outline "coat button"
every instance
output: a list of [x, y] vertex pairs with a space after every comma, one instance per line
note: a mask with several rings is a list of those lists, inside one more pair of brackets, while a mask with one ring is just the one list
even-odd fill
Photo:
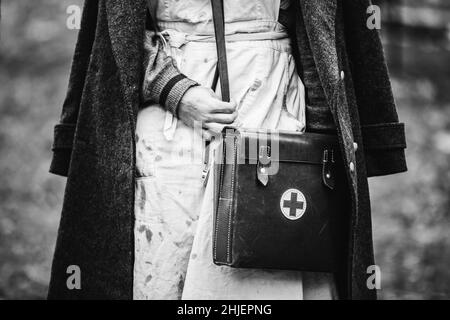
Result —
[[349, 166], [350, 172], [354, 173], [353, 172], [355, 171], [355, 167], [354, 162], [350, 162]]
[[341, 80], [344, 80], [345, 76], [345, 72], [343, 70], [342, 72], [341, 70], [340, 75]]
[[353, 144], [354, 149], [355, 153], [358, 149], [358, 145], [355, 141]]

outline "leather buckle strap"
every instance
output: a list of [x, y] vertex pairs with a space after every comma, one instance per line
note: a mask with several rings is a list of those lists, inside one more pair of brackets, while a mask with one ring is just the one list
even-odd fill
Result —
[[335, 187], [335, 167], [334, 150], [332, 149], [330, 150], [326, 149], [323, 153], [322, 177], [323, 182], [329, 189], [333, 190]]

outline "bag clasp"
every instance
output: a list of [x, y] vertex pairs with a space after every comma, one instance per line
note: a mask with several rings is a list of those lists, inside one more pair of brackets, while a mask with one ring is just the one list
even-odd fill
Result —
[[257, 168], [257, 177], [259, 181], [263, 186], [267, 186], [267, 185], [269, 181], [269, 169], [271, 165], [271, 150], [270, 146], [260, 146], [258, 155]]

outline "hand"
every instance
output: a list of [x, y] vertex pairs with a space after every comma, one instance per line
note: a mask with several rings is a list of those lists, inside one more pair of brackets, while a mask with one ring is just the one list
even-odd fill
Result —
[[178, 107], [178, 118], [192, 128], [196, 122], [201, 124], [204, 129], [215, 131], [219, 128], [225, 125], [233, 123], [237, 116], [236, 106], [236, 102], [223, 102], [210, 88], [199, 86], [189, 88], [182, 98]]

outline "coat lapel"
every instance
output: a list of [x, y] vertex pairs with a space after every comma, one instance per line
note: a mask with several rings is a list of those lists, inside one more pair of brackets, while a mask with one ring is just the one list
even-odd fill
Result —
[[332, 101], [334, 96], [334, 91], [339, 80], [339, 74], [338, 59], [336, 45], [336, 32], [335, 28], [337, 8], [337, 0], [299, 0], [300, 4], [306, 31], [309, 39], [310, 45], [316, 64], [321, 82], [325, 92], [328, 102]]
[[122, 87], [127, 105], [131, 110], [135, 119], [137, 114], [139, 95], [139, 87], [143, 54], [143, 42], [145, 30], [146, 6], [145, 0], [106, 0], [106, 8], [108, 19], [108, 26], [112, 49], [117, 66], [119, 70]]
[[[337, 0], [300, 0], [301, 11], [303, 15], [304, 25], [315, 62], [319, 77], [336, 124], [340, 133], [342, 152], [345, 158], [346, 163], [354, 162], [353, 143], [354, 139], [351, 127], [350, 125], [351, 121], [349, 113], [344, 81], [341, 77], [340, 67], [337, 49], [336, 21], [337, 15]], [[351, 176], [354, 191], [356, 192], [356, 175]]]

